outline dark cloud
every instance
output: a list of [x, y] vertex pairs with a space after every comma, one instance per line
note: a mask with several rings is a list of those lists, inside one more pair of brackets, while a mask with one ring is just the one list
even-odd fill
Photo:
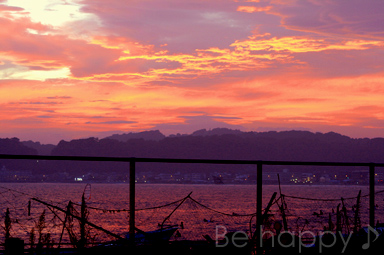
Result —
[[296, 103], [305, 102], [320, 102], [329, 100], [330, 99], [318, 98], [289, 98], [285, 100], [288, 100], [286, 101], [293, 102], [298, 102]]
[[197, 130], [204, 128], [208, 129], [219, 128], [224, 128], [244, 130], [244, 126], [236, 125], [229, 124], [219, 120], [227, 120], [242, 119], [237, 117], [217, 116], [199, 115], [197, 116], [178, 116], [183, 121], [179, 123], [171, 123], [157, 124], [150, 129], [155, 130], [159, 130], [166, 135], [180, 133], [191, 133]]
[[354, 0], [316, 0], [312, 1], [297, 1], [293, 4], [288, 1], [274, 1], [279, 4], [274, 6], [272, 12], [282, 17], [282, 25], [288, 29], [315, 33], [322, 34], [335, 35], [339, 37], [351, 38], [380, 39], [384, 38], [384, 12], [384, 6], [382, 0], [372, 0], [368, 1]]
[[24, 104], [29, 105], [27, 104], [32, 105], [50, 105], [63, 104], [60, 102], [52, 102], [38, 101], [34, 101], [26, 102], [23, 101], [19, 102], [10, 102], [10, 104], [15, 104], [26, 105]]
[[133, 124], [138, 122], [134, 121], [129, 121], [119, 120], [115, 120], [117, 121], [112, 121], [96, 122], [89, 122], [91, 121], [84, 123], [87, 124]]
[[167, 44], [166, 49], [175, 52], [193, 53], [197, 49], [205, 49], [211, 47], [227, 47], [237, 39], [242, 38], [246, 38], [257, 25], [273, 17], [262, 13], [255, 15], [249, 15], [248, 13], [236, 12], [239, 3], [228, 1], [192, 1], [188, 0], [184, 1], [173, 0], [161, 1], [131, 1], [128, 3], [117, 0], [108, 1], [102, 0], [84, 0], [82, 11], [96, 14], [102, 21], [105, 27], [108, 27], [108, 32], [130, 38], [134, 38], [138, 41], [156, 45], [156, 46]]
[[68, 96], [55, 96], [51, 97], [45, 97], [48, 99], [71, 99], [74, 97]]

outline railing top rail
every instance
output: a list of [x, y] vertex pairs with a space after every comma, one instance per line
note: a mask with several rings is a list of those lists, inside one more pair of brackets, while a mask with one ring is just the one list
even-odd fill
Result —
[[41, 155], [22, 155], [0, 154], [0, 159], [17, 159], [40, 160], [48, 160], [71, 161], [88, 161], [111, 162], [141, 162], [164, 163], [191, 163], [214, 164], [223, 164], [246, 165], [256, 164], [269, 165], [291, 165], [314, 166], [365, 166], [384, 167], [384, 163], [364, 162], [338, 162], [316, 161], [286, 161], [252, 160], [238, 160], [224, 159], [226, 160], [218, 159], [192, 159], [170, 158], [153, 158], [131, 157], [108, 157], [86, 156], [63, 156]]

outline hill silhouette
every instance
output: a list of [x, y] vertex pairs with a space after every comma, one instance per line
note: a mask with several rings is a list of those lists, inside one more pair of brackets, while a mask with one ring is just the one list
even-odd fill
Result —
[[[80, 156], [96, 156], [170, 158], [215, 159], [261, 160], [310, 161], [369, 162], [384, 162], [384, 138], [364, 139], [354, 139], [334, 132], [324, 133], [314, 133], [306, 131], [256, 132], [242, 132], [238, 130], [224, 129], [217, 129], [207, 130], [203, 129], [195, 132], [190, 135], [183, 135], [166, 137], [158, 131], [150, 131], [134, 134], [114, 135], [103, 139], [93, 138], [79, 139], [68, 141], [61, 141], [52, 150], [51, 155]], [[42, 162], [39, 166], [41, 171], [54, 172], [77, 172], [85, 173], [90, 171], [103, 172], [109, 171], [122, 172], [127, 172], [128, 166], [122, 163], [86, 162]], [[195, 171], [206, 171], [214, 169], [237, 171], [240, 166], [208, 165], [199, 164], [193, 165], [140, 163], [140, 169], [147, 171], [175, 171], [179, 169]], [[0, 139], [0, 149], [1, 153], [20, 154], [37, 154], [37, 150], [25, 146], [34, 145], [30, 143], [22, 144], [17, 138], [12, 139]]]
[[105, 138], [108, 139], [112, 139], [120, 141], [125, 142], [132, 139], [138, 139], [149, 140], [158, 141], [164, 139], [165, 137], [159, 130], [156, 130], [152, 131], [146, 131], [135, 133], [133, 133], [115, 134], [111, 136]]
[[28, 141], [23, 141], [22, 144], [25, 145], [25, 146], [36, 150], [39, 155], [50, 155], [52, 151], [56, 146], [52, 144], [42, 144], [39, 142], [35, 142], [30, 140]]
[[[26, 146], [22, 143], [20, 141], [18, 138], [7, 138], [5, 139], [0, 139], [0, 154], [7, 154], [30, 155], [34, 155], [38, 154], [37, 150], [34, 149]], [[31, 162], [30, 160], [17, 160], [1, 159], [0, 162], [0, 169], [4, 166], [8, 169], [25, 171], [30, 170], [36, 170], [36, 161]]]

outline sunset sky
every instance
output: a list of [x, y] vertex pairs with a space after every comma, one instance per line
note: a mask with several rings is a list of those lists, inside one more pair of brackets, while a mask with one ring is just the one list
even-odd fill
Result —
[[50, 0], [0, 0], [0, 138], [10, 137], [56, 144], [62, 139], [67, 140], [95, 136], [100, 138], [116, 133], [159, 130], [166, 135], [180, 133], [188, 134], [198, 129], [224, 127], [245, 131], [290, 130], [306, 130], [323, 133], [332, 131], [356, 138], [384, 136], [384, 1], [380, 0], [176, 0]]

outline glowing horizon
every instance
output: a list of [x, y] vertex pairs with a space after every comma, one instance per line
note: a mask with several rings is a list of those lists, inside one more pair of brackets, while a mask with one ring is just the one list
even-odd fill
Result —
[[22, 140], [31, 140], [48, 143], [93, 136], [101, 138], [110, 134], [158, 130], [165, 134], [190, 133], [198, 129], [222, 127], [249, 131], [284, 130], [307, 130], [315, 132], [335, 132], [355, 138], [384, 137], [383, 68], [384, 38], [383, 3], [377, 0], [352, 2], [341, 0], [319, 1], [241, 0], [179, 1], [173, 0], [113, 1], [97, 0], [38, 0], [31, 2], [19, 0], [0, 0], [0, 86], [1, 98], [0, 137], [18, 137]]

